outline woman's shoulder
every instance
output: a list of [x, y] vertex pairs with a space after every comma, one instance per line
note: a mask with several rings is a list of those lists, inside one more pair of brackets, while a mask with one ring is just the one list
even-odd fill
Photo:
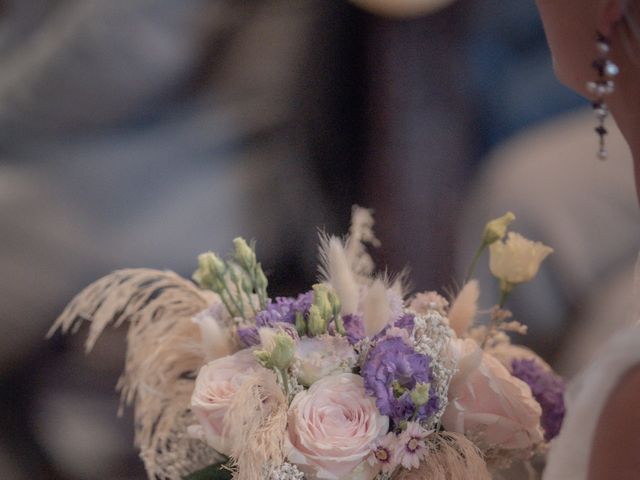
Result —
[[640, 365], [636, 364], [622, 376], [608, 398], [597, 423], [591, 449], [589, 468], [589, 479], [594, 480], [614, 478], [618, 480], [629, 479], [637, 479], [640, 468], [640, 411], [637, 404], [640, 397]]
[[[619, 332], [607, 342], [595, 356], [592, 362], [572, 383], [567, 393], [567, 412], [560, 435], [552, 443], [544, 476], [544, 480], [557, 480], [588, 479], [592, 448], [596, 445], [596, 430], [600, 436], [601, 422], [605, 428], [606, 423], [599, 420], [618, 403], [619, 409], [630, 398], [635, 398], [636, 406], [640, 395], [640, 339], [640, 327], [632, 327]], [[615, 445], [622, 440], [619, 438], [615, 440]], [[624, 417], [623, 412], [618, 413]]]

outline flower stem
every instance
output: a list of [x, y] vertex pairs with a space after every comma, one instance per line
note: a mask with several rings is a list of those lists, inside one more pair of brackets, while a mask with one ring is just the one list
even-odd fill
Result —
[[289, 391], [288, 378], [285, 370], [281, 369], [277, 369], [279, 376], [280, 374], [285, 395], [288, 401], [289, 394]]
[[514, 285], [504, 281], [500, 281], [500, 297], [498, 305], [499, 309], [503, 309], [505, 305], [513, 290]]
[[242, 317], [243, 318], [245, 317], [244, 312], [244, 308], [243, 310], [242, 304], [238, 304], [238, 303], [228, 287], [226, 281], [223, 281], [223, 286], [229, 297], [229, 298], [237, 310], [238, 316]]
[[226, 298], [224, 294], [226, 292], [223, 290], [219, 290], [221, 291], [217, 292], [225, 307], [231, 316], [233, 317], [237, 316], [234, 313], [233, 309]]
[[482, 242], [476, 251], [473, 258], [464, 280], [463, 285], [469, 282], [474, 274], [477, 267], [477, 264], [482, 254], [487, 246], [486, 242]]

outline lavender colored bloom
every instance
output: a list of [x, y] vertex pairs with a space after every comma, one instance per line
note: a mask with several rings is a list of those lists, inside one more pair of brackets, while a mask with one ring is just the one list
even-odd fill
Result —
[[260, 345], [260, 340], [258, 331], [258, 327], [247, 327], [243, 328], [239, 328], [237, 332], [239, 337], [240, 341], [245, 348]]
[[[245, 348], [256, 346], [261, 344], [261, 341], [258, 327], [245, 327], [243, 328], [239, 328], [237, 332], [241, 343]], [[296, 341], [300, 339], [297, 331], [293, 325], [283, 322], [275, 322], [271, 327], [259, 327], [262, 328], [273, 328], [282, 331], [287, 334]]]
[[395, 321], [393, 325], [396, 327], [405, 329], [410, 334], [411, 334], [415, 325], [415, 315], [409, 313], [405, 313]]
[[295, 318], [297, 313], [302, 313], [305, 319], [307, 318], [309, 309], [313, 300], [313, 292], [311, 291], [300, 295], [296, 298], [290, 297], [277, 297], [274, 302], [270, 302], [265, 309], [259, 312], [256, 316], [256, 323], [257, 327], [272, 327], [278, 323], [282, 323], [295, 324]]
[[540, 405], [542, 409], [541, 424], [545, 432], [545, 440], [549, 441], [559, 433], [565, 413], [564, 393], [565, 387], [563, 380], [552, 372], [546, 370], [533, 359], [514, 359], [512, 362], [512, 374], [529, 385], [536, 400]]
[[439, 406], [439, 400], [432, 388], [430, 397], [426, 404], [416, 406], [411, 397], [411, 392], [418, 383], [425, 384], [431, 383], [433, 379], [430, 367], [430, 358], [426, 355], [417, 353], [399, 337], [391, 337], [382, 340], [369, 352], [361, 371], [364, 380], [366, 393], [376, 398], [376, 405], [381, 413], [390, 417], [396, 425], [415, 416], [415, 421], [422, 421], [427, 419], [436, 412]]
[[390, 327], [395, 327], [400, 328], [406, 330], [409, 335], [412, 334], [415, 323], [415, 315], [410, 313], [406, 313], [396, 319], [394, 323], [386, 326], [377, 334], [373, 338], [374, 342], [375, 341], [385, 338]]
[[343, 322], [346, 333], [346, 337], [351, 345], [355, 345], [357, 343], [365, 337], [363, 318], [357, 314], [349, 314], [342, 317]]
[[298, 295], [298, 297], [293, 301], [291, 309], [294, 313], [294, 318], [296, 313], [303, 313], [306, 319], [310, 308], [313, 302], [313, 290]]

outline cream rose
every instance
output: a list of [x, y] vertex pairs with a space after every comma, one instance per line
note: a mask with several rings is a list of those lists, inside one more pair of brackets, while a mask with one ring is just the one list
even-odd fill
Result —
[[357, 361], [357, 355], [349, 343], [346, 337], [338, 337], [326, 335], [318, 337], [304, 337], [296, 344], [296, 356], [299, 360], [298, 373], [297, 377], [301, 384], [309, 386], [318, 380], [333, 374], [351, 372]]
[[471, 437], [484, 449], [494, 446], [498, 446], [505, 449], [525, 449], [543, 440], [543, 432], [540, 425], [541, 407], [535, 400], [528, 385], [510, 374], [508, 370], [494, 357], [482, 351], [473, 339], [456, 339], [451, 342], [450, 352], [457, 362], [459, 370], [453, 378], [449, 391], [449, 402], [442, 419], [444, 427], [448, 430], [461, 433]]
[[191, 408], [199, 423], [199, 428], [192, 428], [191, 433], [198, 436], [202, 436], [210, 446], [220, 453], [228, 455], [232, 448], [231, 439], [225, 435], [224, 418], [235, 394], [246, 379], [260, 369], [265, 370], [256, 360], [253, 351], [246, 349], [231, 355], [210, 362], [201, 368], [198, 374], [191, 400]]
[[541, 263], [549, 254], [553, 252], [553, 249], [539, 242], [534, 242], [514, 232], [509, 232], [505, 242], [497, 241], [490, 245], [490, 269], [493, 275], [503, 282], [513, 285], [530, 281], [538, 272]]
[[298, 465], [309, 477], [335, 480], [349, 478], [370, 479], [374, 477], [376, 472], [367, 468], [365, 461], [371, 452], [371, 445], [377, 439], [385, 435], [389, 429], [389, 419], [378, 412], [374, 399], [366, 395], [362, 377], [349, 373], [344, 373], [326, 377], [314, 383], [310, 389], [297, 394], [290, 405], [288, 419], [287, 454], [289, 461]]

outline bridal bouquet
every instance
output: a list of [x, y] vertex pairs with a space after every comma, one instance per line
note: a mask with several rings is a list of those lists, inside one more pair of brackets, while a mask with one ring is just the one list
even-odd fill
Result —
[[[526, 327], [513, 319], [504, 304], [515, 286], [532, 279], [551, 249], [506, 230], [514, 217], [510, 213], [487, 224], [466, 280], [450, 302], [434, 291], [407, 296], [404, 274], [395, 278], [376, 273], [366, 245], [377, 245], [370, 211], [354, 207], [349, 235], [345, 238], [321, 237], [319, 283], [295, 297], [269, 297], [267, 280], [253, 246], [240, 238], [234, 239], [234, 251], [226, 261], [212, 252], [201, 254], [193, 283], [170, 272], [141, 269], [117, 271], [88, 287], [71, 302], [51, 330], [67, 332], [84, 320], [92, 322], [86, 346], [89, 351], [106, 325], [129, 323], [126, 367], [118, 384], [124, 403], [134, 403], [136, 440], [150, 479], [387, 479], [490, 479], [490, 473], [543, 451], [551, 438], [557, 434], [564, 414], [563, 384], [544, 361], [528, 349], [510, 344], [509, 332], [526, 333]], [[487, 248], [490, 254], [490, 269], [500, 282], [501, 302], [489, 311], [478, 310], [479, 286], [472, 278], [476, 263]]]

